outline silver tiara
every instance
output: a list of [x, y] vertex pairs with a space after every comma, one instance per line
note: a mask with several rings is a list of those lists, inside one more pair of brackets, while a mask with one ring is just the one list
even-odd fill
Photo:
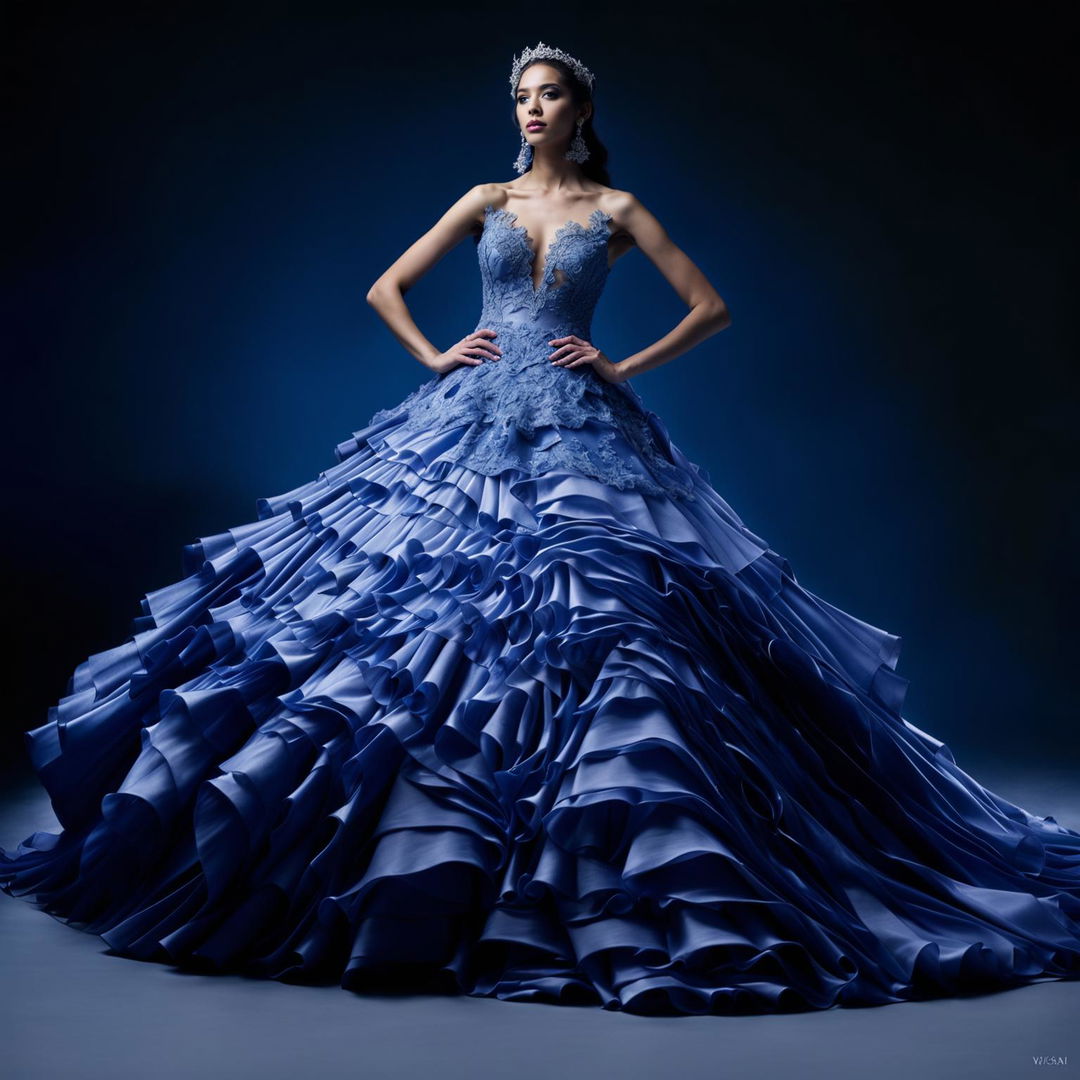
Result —
[[514, 59], [510, 81], [511, 94], [514, 95], [523, 69], [531, 62], [538, 59], [558, 59], [569, 65], [578, 79], [592, 91], [595, 76], [584, 64], [561, 49], [539, 42], [536, 46], [525, 49], [520, 56]]

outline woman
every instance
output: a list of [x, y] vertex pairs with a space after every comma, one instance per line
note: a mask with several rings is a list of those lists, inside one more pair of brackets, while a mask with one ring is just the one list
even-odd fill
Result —
[[[81, 664], [46, 724], [27, 733], [30, 755], [64, 830], [34, 835], [0, 859], [0, 886], [106, 941], [117, 955], [293, 981], [332, 981], [352, 990], [391, 982], [511, 1000], [590, 1004], [642, 1013], [767, 1012], [887, 1003], [1080, 975], [1080, 834], [1001, 800], [957, 767], [947, 747], [900, 716], [907, 682], [895, 672], [900, 641], [802, 589], [786, 561], [744, 526], [627, 382], [729, 324], [725, 302], [634, 196], [609, 187], [592, 121], [594, 76], [575, 58], [541, 43], [516, 58], [510, 78], [521, 141], [517, 180], [473, 188], [379, 278], [368, 298], [405, 347], [436, 376], [337, 447], [337, 464], [294, 491], [258, 501], [259, 519], [185, 547], [186, 578], [146, 596], [130, 640]], [[589, 323], [612, 263], [636, 243], [689, 305], [689, 315], [657, 344], [616, 363], [592, 342]], [[402, 293], [469, 232], [476, 236], [484, 308], [476, 328], [445, 352], [428, 342], [410, 317]]]

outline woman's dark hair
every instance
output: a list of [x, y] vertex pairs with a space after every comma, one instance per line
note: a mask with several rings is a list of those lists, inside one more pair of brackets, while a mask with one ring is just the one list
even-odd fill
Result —
[[[589, 151], [589, 158], [579, 166], [585, 176], [606, 186], [612, 186], [606, 164], [608, 156], [608, 151], [595, 132], [592, 112], [582, 126], [582, 137]], [[532, 61], [522, 72], [535, 64], [549, 65], [559, 71], [575, 105], [579, 107], [586, 103], [592, 103], [593, 99], [590, 89], [578, 79], [569, 65], [557, 58], [543, 58]], [[516, 116], [516, 95], [513, 118], [515, 130], [521, 131]]]

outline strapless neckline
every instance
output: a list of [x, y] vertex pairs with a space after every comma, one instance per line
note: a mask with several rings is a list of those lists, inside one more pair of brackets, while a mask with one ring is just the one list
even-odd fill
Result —
[[549, 285], [553, 270], [552, 257], [568, 236], [575, 233], [588, 235], [602, 228], [609, 238], [608, 225], [614, 216], [598, 208], [593, 210], [584, 224], [572, 219], [557, 227], [544, 253], [544, 258], [539, 285], [534, 280], [534, 273], [538, 251], [526, 226], [518, 223], [518, 214], [505, 208], [496, 207], [489, 203], [484, 206], [485, 228], [490, 214], [499, 218], [513, 234], [519, 236], [529, 253], [528, 272], [529, 284], [534, 301]]

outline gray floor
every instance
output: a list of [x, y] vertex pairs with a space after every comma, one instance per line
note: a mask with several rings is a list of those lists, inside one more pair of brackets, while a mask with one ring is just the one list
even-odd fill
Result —
[[[466, 997], [376, 998], [329, 987], [313, 988], [231, 977], [181, 974], [166, 966], [106, 956], [100, 938], [71, 929], [20, 900], [0, 895], [0, 1076], [5, 1080], [129, 1078], [293, 1078], [302, 1073], [323, 1078], [548, 1078], [605, 1077], [632, 1080], [672, 1073], [682, 1080], [772, 1077], [814, 1078], [889, 1077], [1010, 1078], [1037, 1075], [1039, 1055], [1068, 1057], [1062, 1076], [1080, 1067], [1080, 982], [1046, 982], [983, 997], [781, 1016], [652, 1018], [581, 1008], [507, 1003]], [[1034, 813], [1051, 814], [1063, 825], [1080, 830], [1080, 786], [1076, 772], [1009, 773], [964, 765], [986, 785]], [[0, 811], [0, 843], [11, 848], [37, 828], [57, 831], [47, 799], [38, 787], [10, 783]]]

